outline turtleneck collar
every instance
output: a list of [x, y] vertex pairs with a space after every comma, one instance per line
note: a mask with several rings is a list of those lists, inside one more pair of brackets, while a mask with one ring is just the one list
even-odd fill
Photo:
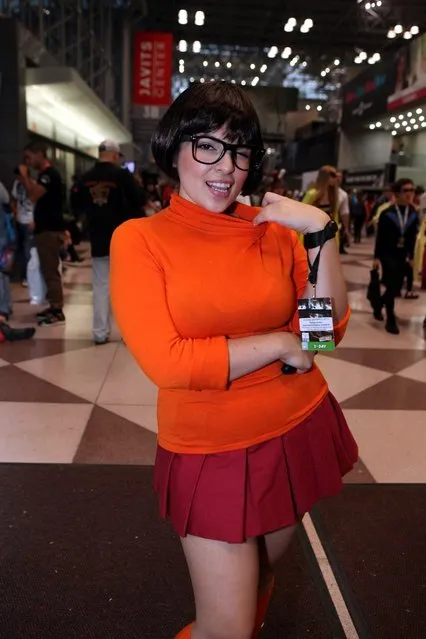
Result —
[[253, 237], [262, 237], [266, 231], [266, 223], [259, 226], [253, 226], [252, 222], [259, 210], [259, 208], [248, 206], [238, 202], [233, 205], [233, 210], [232, 215], [212, 212], [173, 193], [170, 205], [165, 211], [166, 215], [179, 223], [195, 229], [209, 233], [226, 234], [250, 235]]

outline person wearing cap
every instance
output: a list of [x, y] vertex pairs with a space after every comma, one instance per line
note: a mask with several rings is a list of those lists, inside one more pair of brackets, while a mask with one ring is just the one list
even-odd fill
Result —
[[109, 292], [110, 244], [112, 235], [116, 228], [126, 220], [143, 216], [143, 196], [132, 174], [121, 166], [123, 157], [119, 144], [115, 140], [105, 139], [99, 146], [99, 158], [93, 167], [81, 177], [79, 190], [82, 213], [86, 215], [90, 241], [93, 267], [93, 336], [95, 344], [104, 344], [109, 341], [110, 331], [110, 297]]

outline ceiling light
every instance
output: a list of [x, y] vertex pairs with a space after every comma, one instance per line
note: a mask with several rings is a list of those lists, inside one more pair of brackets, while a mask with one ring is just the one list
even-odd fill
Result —
[[402, 127], [403, 125], [404, 127], [408, 125], [408, 123], [405, 119], [402, 123]]
[[311, 18], [307, 18], [306, 20], [305, 18], [304, 25], [309, 29], [311, 29], [314, 25], [313, 20]]
[[254, 77], [251, 83], [252, 86], [256, 86], [257, 85], [259, 81], [259, 77], [257, 76], [255, 77]]
[[382, 5], [382, 0], [377, 0], [375, 4], [376, 4], [377, 7], [381, 7]]
[[415, 124], [413, 128], [416, 130], [420, 127], [419, 126], [418, 124]]
[[184, 59], [180, 59], [179, 62], [180, 65], [184, 65], [185, 61], [184, 63]]
[[203, 61], [203, 66], [206, 67], [208, 66], [208, 61], [206, 60]]
[[242, 80], [241, 83], [241, 85], [245, 86], [246, 85], [246, 81], [244, 80]]
[[334, 61], [334, 65], [337, 66], [341, 65], [340, 64], [340, 59], [336, 58]]
[[368, 56], [366, 52], [365, 51], [361, 51], [359, 54], [360, 59], [362, 60], [366, 60]]
[[393, 30], [397, 35], [401, 35], [403, 32], [403, 26], [399, 24], [397, 24], [393, 29]]
[[308, 112], [311, 108], [311, 107], [308, 103], [305, 107], [305, 108]]
[[179, 69], [179, 71], [182, 75], [185, 71], [185, 70], [183, 66], [182, 65]]
[[376, 123], [376, 127], [379, 128], [383, 125], [382, 124], [380, 121]]
[[397, 131], [395, 130], [392, 131], [392, 136], [396, 136], [397, 135]]
[[200, 78], [200, 83], [204, 83], [205, 82], [205, 78], [203, 77]]
[[390, 118], [390, 122], [392, 123], [396, 122], [396, 118], [394, 116]]
[[199, 53], [201, 49], [201, 42], [199, 41], [194, 41], [193, 46], [193, 52], [195, 53]]
[[321, 77], [325, 77], [326, 76], [326, 72], [323, 70], [321, 73]]
[[278, 53], [278, 47], [276, 46], [272, 46], [269, 50], [267, 55], [269, 59], [270, 58], [274, 58]]
[[178, 50], [181, 52], [186, 52], [187, 50], [187, 44], [186, 40], [180, 40], [178, 46]]
[[416, 123], [416, 119], [415, 118], [411, 118], [413, 119], [410, 119], [410, 124], [414, 124]]
[[231, 79], [231, 83], [234, 84], [236, 83], [235, 79]]
[[300, 58], [298, 57], [300, 56], [295, 56], [295, 58], [294, 56], [290, 62], [290, 66], [294, 67], [296, 65]]
[[232, 67], [232, 64], [229, 60], [226, 65], [228, 69]]
[[322, 111], [322, 108], [324, 108], [320, 105], [317, 106], [317, 110], [318, 112]]
[[404, 32], [403, 38], [407, 40], [412, 39], [413, 36], [412, 35], [410, 31], [405, 31], [407, 32]]
[[396, 38], [396, 34], [397, 35], [394, 30], [393, 31], [392, 29], [388, 31], [387, 36], [388, 39], [392, 39]]
[[416, 111], [417, 114], [421, 114], [423, 112], [422, 108], [419, 107]]
[[218, 68], [220, 67], [220, 62], [218, 61], [215, 62], [215, 67]]
[[398, 117], [398, 119], [403, 120], [404, 118], [404, 117], [401, 113]]
[[362, 59], [358, 56], [354, 59], [355, 64], [360, 64], [362, 63]]
[[376, 128], [375, 125], [376, 124], [370, 124], [369, 126], [370, 130], [374, 130]]
[[285, 59], [289, 58], [292, 52], [292, 49], [289, 47], [285, 47], [281, 55], [282, 58]]
[[178, 12], [178, 23], [182, 25], [184, 25], [188, 24], [188, 12], [185, 10], [183, 9]]
[[265, 73], [267, 69], [267, 65], [265, 64], [263, 64], [260, 69], [261, 74], [262, 73]]
[[412, 26], [410, 30], [411, 34], [414, 36], [418, 35], [419, 33], [419, 27], [417, 26]]
[[203, 11], [196, 11], [195, 16], [194, 22], [196, 26], [203, 26], [204, 24], [205, 19], [205, 15]]
[[419, 118], [419, 121], [423, 122], [425, 120], [425, 116], [421, 115]]
[[410, 126], [406, 127], [406, 132], [410, 132], [412, 130]]
[[377, 62], [381, 60], [381, 56], [380, 53], [374, 53], [374, 55], [372, 57], [375, 62]]
[[406, 117], [409, 118], [411, 118], [413, 114], [411, 113], [413, 112], [408, 112]]
[[257, 67], [256, 66], [253, 62], [251, 65], [250, 63], [250, 69], [253, 70]]
[[294, 29], [294, 28], [291, 24], [287, 23], [284, 27], [284, 31], [288, 33], [293, 31]]
[[300, 28], [300, 32], [305, 34], [309, 32], [309, 27], [305, 26], [307, 25], [302, 25]]
[[308, 64], [307, 61], [303, 61], [301, 65], [302, 68], [306, 68]]
[[394, 129], [398, 129], [402, 126], [401, 125], [400, 123], [395, 123], [394, 127], [396, 128]]
[[425, 128], [426, 126], [426, 122], [422, 122], [421, 125], [422, 128]]
[[368, 59], [368, 64], [372, 65], [375, 64], [375, 61], [372, 57]]
[[292, 17], [287, 20], [287, 24], [292, 25], [290, 26], [295, 27], [297, 24], [296, 18]]
[[190, 77], [190, 81], [192, 84], [195, 80], [194, 77]]
[[371, 5], [370, 2], [368, 2], [365, 4], [365, 8], [367, 11], [371, 9]]

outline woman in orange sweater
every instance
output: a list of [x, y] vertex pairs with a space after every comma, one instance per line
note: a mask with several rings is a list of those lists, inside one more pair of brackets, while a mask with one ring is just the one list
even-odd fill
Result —
[[[111, 294], [116, 318], [125, 342], [143, 370], [159, 388], [158, 406], [158, 450], [155, 468], [155, 485], [162, 515], [169, 517], [181, 539], [194, 587], [197, 620], [179, 633], [179, 639], [251, 639], [257, 637], [272, 593], [274, 561], [286, 550], [299, 520], [320, 498], [340, 492], [343, 475], [351, 469], [357, 457], [357, 448], [341, 412], [311, 354], [301, 349], [296, 299], [314, 295], [308, 279], [307, 255], [296, 234], [320, 234], [331, 224], [329, 216], [317, 208], [268, 193], [260, 210], [237, 202], [238, 195], [252, 193], [260, 178], [263, 147], [258, 116], [243, 90], [224, 81], [193, 85], [173, 103], [160, 123], [153, 141], [153, 154], [160, 168], [180, 185], [168, 208], [154, 217], [127, 222], [114, 233], [111, 255]], [[348, 301], [335, 240], [327, 240], [321, 252], [316, 296], [333, 298], [336, 342], [343, 337], [349, 317]], [[283, 363], [292, 366], [298, 374], [282, 374]], [[308, 251], [311, 264], [320, 250], [314, 247]]]

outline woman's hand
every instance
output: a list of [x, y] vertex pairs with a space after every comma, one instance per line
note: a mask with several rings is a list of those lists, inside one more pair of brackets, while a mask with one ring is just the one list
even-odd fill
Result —
[[304, 234], [322, 231], [330, 220], [329, 215], [317, 208], [270, 192], [266, 193], [262, 203], [263, 209], [253, 220], [253, 225], [258, 225], [267, 222], [274, 222], [300, 233]]
[[283, 350], [280, 359], [286, 364], [288, 364], [296, 369], [298, 374], [302, 374], [308, 372], [312, 367], [314, 357], [314, 353], [311, 351], [302, 351], [300, 338], [296, 335], [292, 333], [283, 333]]

